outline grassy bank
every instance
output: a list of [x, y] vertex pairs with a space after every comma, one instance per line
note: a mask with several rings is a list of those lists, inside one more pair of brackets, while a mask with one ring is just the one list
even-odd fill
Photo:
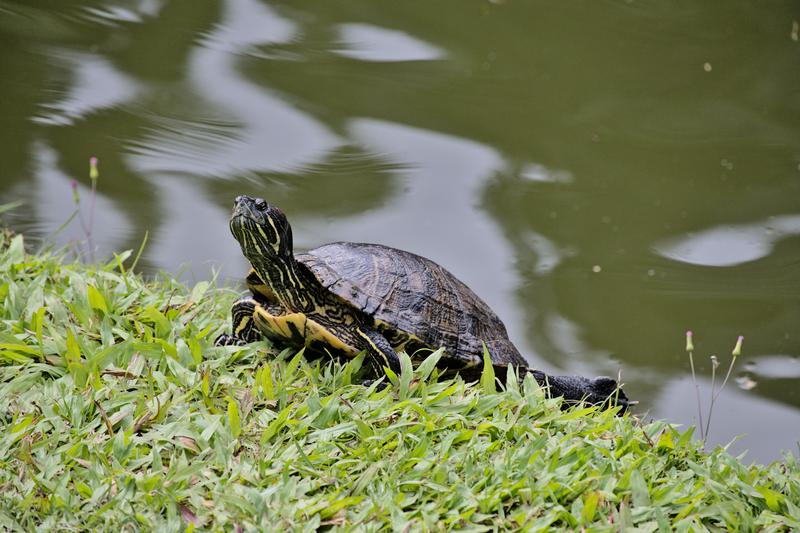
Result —
[[644, 424], [634, 417], [587, 409], [560, 410], [558, 400], [547, 400], [533, 382], [494, 389], [491, 383], [468, 385], [459, 380], [437, 381], [432, 359], [383, 390], [358, 386], [360, 360], [345, 364], [306, 361], [301, 354], [279, 352], [264, 342], [241, 349], [211, 347], [212, 339], [225, 328], [233, 292], [200, 283], [190, 289], [167, 277], [149, 282], [125, 270], [123, 258], [95, 268], [64, 262], [56, 255], [25, 255], [22, 238], [4, 235], [0, 255], [0, 529], [253, 530], [271, 525], [290, 530], [314, 530], [319, 527], [366, 530], [547, 528], [616, 530], [635, 525], [646, 531], [725, 529], [741, 531], [800, 529], [800, 468], [793, 458], [767, 466], [746, 466], [721, 449], [704, 453], [690, 435], [659, 422]]

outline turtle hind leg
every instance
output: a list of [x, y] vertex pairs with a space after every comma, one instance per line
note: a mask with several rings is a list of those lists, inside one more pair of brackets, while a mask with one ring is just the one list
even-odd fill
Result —
[[216, 338], [214, 342], [214, 346], [224, 346], [233, 345], [242, 346], [246, 344], [260, 340], [262, 336], [255, 323], [254, 318], [254, 313], [256, 308], [259, 304], [253, 297], [247, 296], [235, 301], [231, 308], [232, 326], [232, 334], [223, 333]]
[[375, 372], [378, 377], [385, 375], [384, 367], [388, 367], [397, 375], [401, 374], [400, 360], [397, 354], [388, 341], [384, 336], [375, 330], [364, 328], [358, 328], [356, 332], [363, 342], [361, 347], [366, 351]]

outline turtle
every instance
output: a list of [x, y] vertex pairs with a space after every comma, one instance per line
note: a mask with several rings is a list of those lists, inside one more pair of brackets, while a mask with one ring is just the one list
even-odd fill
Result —
[[384, 376], [387, 369], [400, 374], [400, 350], [418, 362], [424, 354], [443, 347], [443, 353], [437, 364], [446, 373], [458, 373], [466, 380], [479, 378], [484, 367], [484, 353], [488, 353], [496, 376], [502, 379], [511, 365], [521, 380], [530, 373], [549, 395], [563, 397], [566, 404], [580, 402], [609, 406], [619, 404], [624, 412], [630, 402], [615, 380], [608, 377], [552, 376], [530, 367], [509, 338], [505, 325], [493, 310], [465, 284], [440, 265], [419, 255], [379, 244], [335, 242], [298, 254], [294, 254], [292, 230], [284, 211], [262, 199], [244, 195], [236, 197], [228, 226], [252, 268], [245, 279], [250, 294], [236, 300], [231, 308], [232, 332], [218, 335], [215, 345], [241, 345], [267, 338], [274, 342], [313, 353], [352, 357], [364, 352], [378, 378]]

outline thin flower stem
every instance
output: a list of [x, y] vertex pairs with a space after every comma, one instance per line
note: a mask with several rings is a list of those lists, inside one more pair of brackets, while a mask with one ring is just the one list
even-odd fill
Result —
[[93, 242], [92, 235], [94, 216], [95, 207], [96, 189], [96, 180], [93, 178], [92, 183], [90, 200], [89, 225], [87, 234], [87, 239], [91, 261], [94, 262], [95, 258]]
[[734, 356], [731, 361], [723, 381], [719, 389], [714, 397], [715, 400], [720, 394], [725, 387], [736, 361], [736, 357]]
[[[84, 221], [83, 211], [79, 203], [77, 207], [78, 218], [84, 235], [87, 239], [87, 243], [90, 242], [90, 231], [87, 226], [85, 219]], [[85, 260], [89, 258], [84, 256], [82, 249], [81, 242], [77, 240], [76, 245], [77, 250], [78, 248], [78, 256], [81, 260]]]
[[744, 337], [740, 335], [737, 339], [736, 343], [731, 353], [732, 357], [731, 361], [722, 384], [719, 390], [716, 395], [717, 397], [724, 388], [729, 378], [736, 361], [737, 357], [741, 354]]
[[697, 383], [694, 363], [693, 360], [693, 351], [690, 350], [689, 353], [690, 364], [692, 375], [692, 380], [695, 388], [697, 403], [699, 423], [698, 426], [701, 432], [701, 440], [705, 440], [702, 412], [702, 408], [700, 396], [700, 391], [699, 384]]
[[706, 422], [705, 435], [708, 436], [710, 428], [710, 422], [712, 417], [715, 400], [718, 395], [718, 393], [715, 394], [715, 387], [716, 369], [718, 365], [716, 357], [712, 355], [712, 375], [711, 386], [710, 405], [708, 415]]

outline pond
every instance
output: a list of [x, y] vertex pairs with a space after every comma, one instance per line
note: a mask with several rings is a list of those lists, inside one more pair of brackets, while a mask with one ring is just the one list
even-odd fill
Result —
[[[728, 443], [748, 460], [769, 461], [798, 446], [800, 424], [800, 12], [793, 3], [668, 3], [645, 0], [564, 2], [466, 1], [378, 1], [142, 0], [0, 0], [0, 158], [0, 202], [24, 201], [24, 206], [2, 215], [2, 222], [40, 242], [70, 245], [87, 257], [138, 247], [148, 233], [142, 264], [146, 272], [170, 271], [193, 283], [218, 271], [223, 282], [238, 283], [247, 267], [226, 224], [236, 194], [259, 195], [282, 207], [293, 224], [296, 249], [307, 249], [335, 240], [380, 242], [432, 258], [467, 283], [502, 316], [514, 341], [531, 363], [554, 373], [621, 375], [628, 395], [641, 401], [638, 413], [683, 424], [696, 423], [698, 409], [683, 334], [694, 330], [695, 359], [705, 418], [711, 389], [711, 354], [719, 358], [718, 384], [738, 335], [745, 336], [743, 355], [714, 409], [709, 442]], [[100, 178], [91, 222], [88, 159], [100, 159]], [[75, 210], [71, 181], [75, 180], [93, 250], [77, 217], [61, 228]]]

